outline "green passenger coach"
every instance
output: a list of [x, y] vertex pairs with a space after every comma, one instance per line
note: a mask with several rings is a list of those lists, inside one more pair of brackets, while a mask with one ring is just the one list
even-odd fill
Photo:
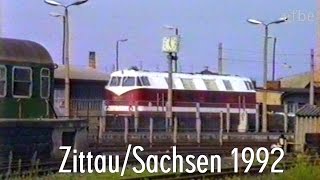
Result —
[[10, 119], [11, 118], [17, 119], [22, 118], [49, 118], [53, 116], [54, 112], [52, 104], [53, 100], [53, 82], [54, 64], [50, 55], [44, 47], [37, 43], [30, 41], [4, 38], [0, 38], [0, 118]]

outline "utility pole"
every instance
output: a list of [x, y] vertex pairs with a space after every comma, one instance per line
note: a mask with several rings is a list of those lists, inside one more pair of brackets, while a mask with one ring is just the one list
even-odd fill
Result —
[[218, 72], [219, 74], [223, 74], [223, 44], [221, 43], [219, 43], [218, 48]]
[[314, 49], [311, 49], [311, 61], [310, 65], [311, 63], [310, 69], [311, 67], [310, 72], [310, 84], [309, 91], [310, 89], [309, 96], [309, 101], [310, 105], [314, 105], [314, 75], [315, 71], [314, 64]]
[[272, 80], [275, 81], [275, 71], [276, 57], [276, 49], [277, 39], [275, 36], [273, 44], [273, 56], [272, 71]]

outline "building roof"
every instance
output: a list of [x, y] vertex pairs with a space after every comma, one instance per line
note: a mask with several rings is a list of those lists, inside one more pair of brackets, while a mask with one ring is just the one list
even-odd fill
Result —
[[300, 117], [320, 117], [320, 107], [312, 105], [306, 105], [304, 106], [297, 111], [296, 115]]
[[279, 79], [281, 82], [281, 87], [284, 88], [305, 88], [309, 85], [310, 81], [310, 73], [308, 72], [304, 72], [306, 73], [303, 73], [287, 77], [286, 77]]
[[47, 65], [53, 64], [52, 58], [51, 57], [47, 50], [41, 45], [35, 42], [26, 40], [22, 40], [5, 38], [0, 38], [0, 61], [2, 62], [17, 63], [26, 63], [49, 64]]
[[[74, 67], [70, 67], [70, 79], [82, 80], [86, 80], [103, 81], [108, 81], [109, 79], [109, 74], [105, 72], [99, 71], [99, 70], [87, 67], [88, 68]], [[63, 65], [59, 65], [57, 69], [55, 69], [55, 75], [54, 73], [55, 79], [64, 79], [65, 77], [65, 66]]]

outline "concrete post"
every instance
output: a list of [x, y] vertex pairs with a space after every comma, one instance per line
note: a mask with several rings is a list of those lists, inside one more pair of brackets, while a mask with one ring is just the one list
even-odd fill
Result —
[[260, 120], [259, 105], [260, 104], [256, 104], [256, 108], [255, 121], [255, 132], [258, 133], [259, 132]]
[[223, 136], [223, 113], [221, 110], [220, 115], [220, 124], [219, 139], [220, 145], [224, 144], [223, 143], [223, 138], [222, 140]]
[[149, 140], [150, 146], [152, 146], [153, 140], [153, 119], [154, 118], [150, 117], [149, 122]]
[[129, 125], [129, 121], [128, 117], [124, 117], [125, 124], [124, 133], [124, 140], [125, 144], [128, 144], [128, 139]]
[[176, 144], [177, 142], [178, 127], [178, 120], [177, 116], [174, 116], [174, 124], [173, 139], [173, 143]]
[[230, 105], [228, 102], [227, 107], [226, 122], [226, 128], [228, 134], [230, 131]]
[[100, 117], [98, 118], [99, 122], [99, 131], [98, 138], [98, 142], [101, 143], [103, 142], [103, 136], [105, 132], [106, 128], [106, 117]]
[[138, 131], [139, 123], [139, 117], [138, 106], [136, 102], [135, 106], [134, 117], [134, 130], [137, 134]]
[[[168, 112], [166, 112], [165, 119], [165, 126], [166, 132], [170, 132], [169, 129], [169, 118], [166, 116], [168, 116], [167, 113]], [[168, 103], [166, 103], [166, 110], [167, 111], [168, 108], [167, 107], [168, 107]]]
[[197, 143], [200, 144], [201, 142], [201, 124], [200, 109], [200, 103], [196, 103], [196, 125], [197, 139]]
[[284, 133], [287, 133], [288, 131], [288, 106], [286, 103], [284, 106]]

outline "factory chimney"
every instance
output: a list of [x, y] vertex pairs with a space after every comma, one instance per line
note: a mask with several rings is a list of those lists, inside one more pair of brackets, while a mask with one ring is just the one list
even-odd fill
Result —
[[89, 67], [95, 69], [96, 69], [96, 53], [94, 51], [90, 51], [89, 54]]

